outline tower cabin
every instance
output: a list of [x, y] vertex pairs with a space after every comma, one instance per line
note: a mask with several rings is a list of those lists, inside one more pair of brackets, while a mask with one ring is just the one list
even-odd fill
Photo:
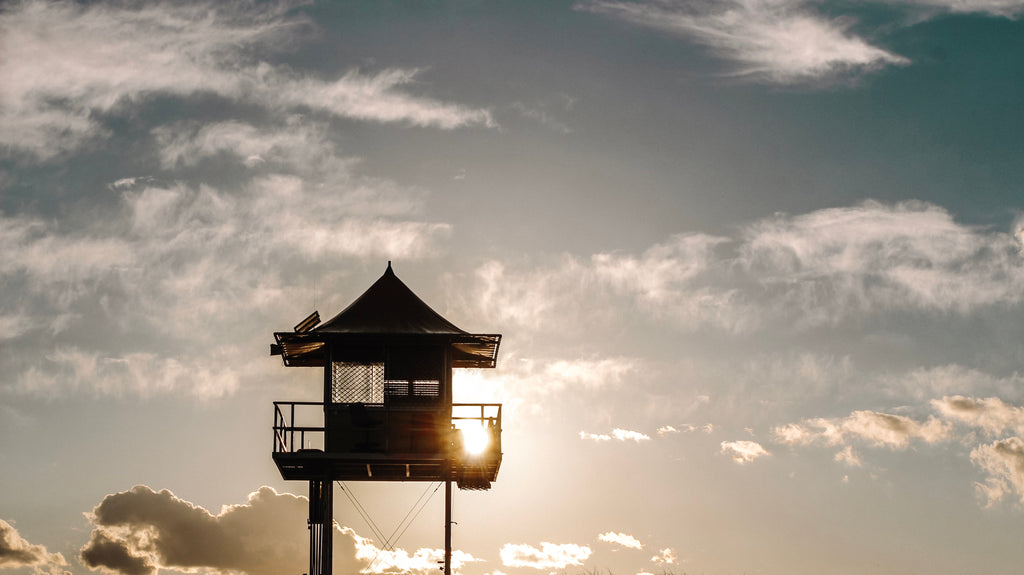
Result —
[[332, 319], [320, 324], [317, 311], [289, 332], [275, 332], [270, 354], [281, 356], [285, 366], [323, 368], [323, 402], [275, 401], [273, 458], [285, 480], [334, 481], [455, 481], [460, 489], [488, 489], [496, 478], [501, 462], [501, 404], [453, 404], [452, 368], [494, 368], [501, 334], [473, 334], [458, 328], [428, 306], [396, 276], [389, 263], [385, 272], [368, 290]]

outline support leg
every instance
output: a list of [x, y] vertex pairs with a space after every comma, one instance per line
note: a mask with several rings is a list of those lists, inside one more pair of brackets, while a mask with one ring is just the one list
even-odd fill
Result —
[[451, 561], [452, 547], [451, 538], [452, 516], [452, 481], [449, 479], [445, 481], [445, 546], [444, 569], [444, 575], [451, 575]]
[[310, 560], [309, 575], [332, 575], [333, 521], [333, 482], [329, 480], [310, 480], [309, 485], [309, 517], [310, 543]]

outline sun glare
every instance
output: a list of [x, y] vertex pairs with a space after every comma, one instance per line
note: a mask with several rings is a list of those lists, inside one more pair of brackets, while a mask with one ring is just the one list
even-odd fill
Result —
[[472, 422], [460, 427], [462, 435], [463, 448], [469, 455], [478, 455], [484, 452], [488, 447], [490, 443], [490, 435], [487, 429], [477, 422]]

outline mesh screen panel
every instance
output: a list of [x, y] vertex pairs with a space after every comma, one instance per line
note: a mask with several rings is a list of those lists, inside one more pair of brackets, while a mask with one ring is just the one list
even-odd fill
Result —
[[384, 363], [332, 362], [331, 378], [332, 376], [331, 397], [332, 403], [357, 403], [380, 404], [384, 402]]

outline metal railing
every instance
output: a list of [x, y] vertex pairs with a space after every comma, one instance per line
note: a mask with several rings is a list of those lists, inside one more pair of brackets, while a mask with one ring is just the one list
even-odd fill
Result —
[[[324, 402], [292, 401], [274, 401], [273, 453], [291, 453], [306, 449], [316, 449], [323, 450], [325, 445], [324, 406]], [[476, 421], [483, 429], [488, 430], [500, 453], [501, 411], [502, 404], [494, 403], [453, 403], [452, 408], [451, 427], [462, 429]], [[314, 422], [319, 421], [320, 425], [298, 425], [298, 419]]]
[[[310, 411], [314, 408], [318, 408], [320, 421], [323, 421], [323, 402], [285, 401], [274, 401], [274, 408], [275, 413], [273, 430], [274, 438], [273, 453], [282, 453], [295, 452], [303, 449], [314, 448], [313, 443], [315, 439], [317, 449], [323, 449], [324, 444], [325, 428], [322, 424], [318, 426], [312, 425], [306, 425], [300, 426], [296, 424], [297, 406], [300, 412]], [[299, 442], [296, 448], [296, 438]]]

